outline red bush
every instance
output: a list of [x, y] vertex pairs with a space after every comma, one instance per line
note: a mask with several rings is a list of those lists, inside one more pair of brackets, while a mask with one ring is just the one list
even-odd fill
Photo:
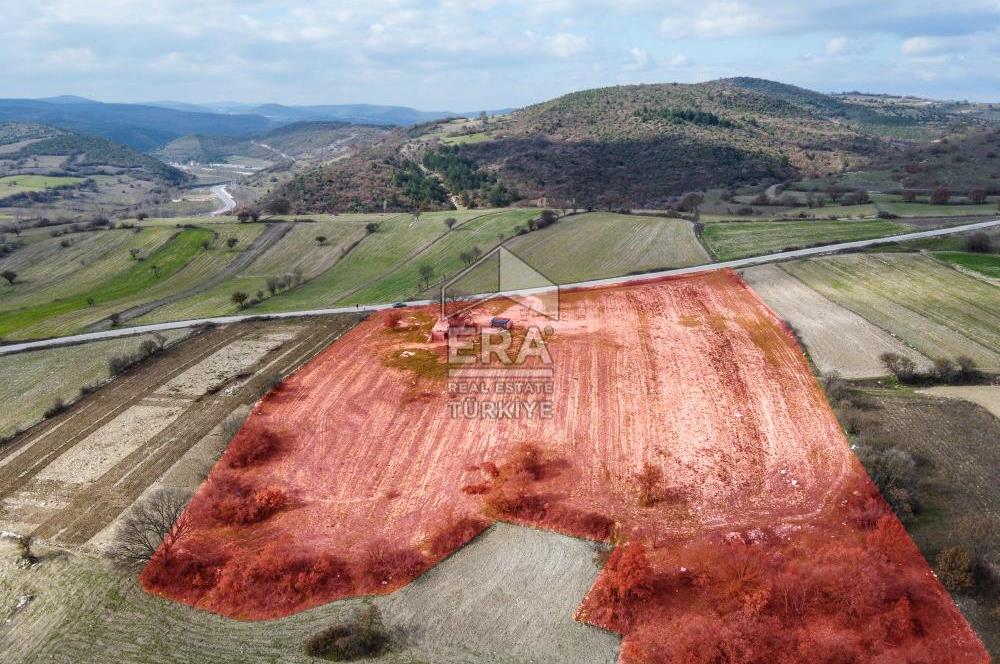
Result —
[[437, 559], [448, 555], [460, 548], [484, 531], [490, 525], [487, 521], [474, 517], [464, 517], [432, 535], [428, 543], [429, 552], [432, 558]]
[[277, 433], [269, 429], [265, 429], [261, 431], [254, 431], [245, 429], [230, 443], [226, 453], [227, 465], [232, 469], [244, 468], [258, 464], [274, 456], [282, 447], [283, 441]]
[[[196, 602], [217, 584], [221, 571], [227, 560], [224, 554], [210, 546], [198, 545], [191, 549], [175, 547], [168, 556], [163, 549], [158, 550], [140, 574], [140, 581], [147, 589], [168, 592], [173, 597], [180, 597], [183, 601]], [[200, 552], [195, 554], [192, 549]]]
[[317, 600], [327, 601], [345, 596], [353, 591], [354, 586], [347, 564], [328, 553], [311, 557], [280, 546], [272, 546], [264, 549], [248, 564], [228, 565], [223, 569], [219, 579], [218, 592], [225, 602], [237, 606], [264, 606], [276, 613], [286, 612], [300, 606], [313, 603]]
[[547, 505], [541, 497], [531, 492], [529, 488], [515, 484], [502, 484], [493, 488], [487, 495], [484, 501], [487, 512], [498, 518], [519, 519], [533, 521], [544, 519], [546, 515]]
[[463, 493], [470, 495], [483, 495], [488, 493], [493, 487], [493, 485], [489, 483], [480, 483], [478, 484], [468, 484], [463, 486], [462, 489]]
[[497, 475], [503, 474], [512, 476], [524, 473], [533, 480], [540, 480], [544, 472], [543, 455], [541, 448], [533, 443], [521, 443], [516, 447], [502, 470], [497, 472]]
[[615, 548], [605, 568], [605, 581], [613, 599], [621, 603], [640, 601], [648, 597], [652, 592], [654, 579], [652, 568], [647, 558], [645, 548], [641, 543], [631, 542]]
[[397, 311], [390, 311], [383, 320], [383, 324], [385, 328], [390, 329], [395, 329], [399, 324], [402, 319], [402, 314]]
[[284, 508], [288, 503], [287, 495], [279, 489], [273, 488], [263, 488], [253, 489], [236, 484], [221, 488], [211, 499], [212, 515], [218, 523], [226, 525], [247, 525], [263, 521]]
[[549, 508], [546, 522], [561, 531], [580, 537], [605, 541], [611, 538], [615, 524], [613, 520], [601, 514], [594, 512], [588, 512], [559, 505]]
[[370, 583], [371, 589], [378, 590], [389, 588], [408, 582], [426, 570], [429, 565], [427, 559], [417, 550], [408, 548], [394, 549], [387, 546], [377, 546], [368, 551], [364, 572], [365, 576]]

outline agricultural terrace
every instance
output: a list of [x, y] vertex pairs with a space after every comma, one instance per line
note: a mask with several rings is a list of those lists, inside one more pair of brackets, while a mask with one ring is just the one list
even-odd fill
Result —
[[[0, 400], [5, 406], [0, 412], [0, 438], [27, 427], [36, 422], [59, 401], [69, 403], [78, 397], [84, 388], [89, 389], [102, 383], [110, 378], [109, 363], [111, 359], [138, 352], [143, 342], [153, 339], [153, 335], [139, 335], [131, 337], [94, 342], [82, 347], [73, 346], [0, 356], [0, 374], [5, 378], [0, 384]], [[161, 335], [169, 343], [183, 337], [188, 331], [166, 331]]]
[[981, 368], [994, 371], [1000, 368], [1000, 289], [980, 278], [968, 276], [924, 256], [901, 254], [855, 254], [791, 262], [781, 267], [826, 298], [856, 313], [930, 358], [968, 356], [977, 362]]
[[714, 222], [706, 223], [701, 236], [705, 246], [715, 259], [722, 261], [821, 245], [882, 237], [906, 232], [908, 228], [904, 225], [880, 220], [868, 221], [778, 221]]
[[621, 662], [710, 661], [694, 653], [749, 648], [763, 662], [808, 660], [818, 643], [843, 652], [845, 658], [900, 661], [918, 652], [933, 661], [986, 662], [986, 653], [859, 466], [792, 336], [737, 275], [720, 272], [621, 288], [578, 291], [563, 295], [560, 321], [534, 320], [508, 302], [487, 303], [479, 315], [502, 314], [553, 328], [545, 341], [552, 358], [554, 414], [550, 420], [452, 417], [444, 345], [427, 343], [431, 311], [382, 312], [347, 334], [258, 404], [185, 512], [185, 532], [164, 544], [141, 576], [145, 588], [153, 593], [238, 619], [268, 619], [291, 614], [339, 598], [398, 590], [498, 519], [619, 544], [579, 610], [577, 619], [624, 634]]
[[[219, 224], [211, 228], [145, 229], [138, 231], [104, 231], [81, 251], [97, 257], [93, 264], [82, 268], [86, 280], [78, 281], [72, 265], [61, 254], [26, 271], [23, 277], [16, 267], [9, 268], [18, 273], [18, 282], [0, 288], [0, 335], [10, 340], [75, 333], [130, 307], [194, 289], [216, 274], [243, 252], [263, 230], [263, 225]], [[145, 244], [150, 250], [148, 254], [127, 240], [108, 251], [104, 234], [125, 232], [135, 238], [151, 237], [162, 241], [159, 245]], [[44, 271], [47, 264], [55, 265], [54, 270], [67, 276], [56, 281]], [[221, 238], [235, 237], [238, 243], [230, 248]], [[19, 250], [9, 257], [23, 262], [27, 258]], [[57, 251], [63, 249], [61, 241], [57, 240]], [[76, 247], [70, 238], [69, 250]], [[45, 250], [54, 248], [45, 241]], [[37, 283], [33, 277], [36, 272], [40, 274]]]

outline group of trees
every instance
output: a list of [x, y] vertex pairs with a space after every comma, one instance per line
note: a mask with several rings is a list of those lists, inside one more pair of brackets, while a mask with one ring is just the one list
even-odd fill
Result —
[[912, 358], [895, 353], [884, 353], [879, 357], [882, 363], [900, 382], [910, 384], [940, 383], [947, 384], [965, 384], [977, 382], [981, 379], [982, 375], [973, 359], [963, 355], [953, 360], [946, 358], [940, 358], [935, 360], [932, 368], [926, 371], [920, 371]]
[[686, 123], [705, 126], [732, 128], [737, 126], [737, 124], [714, 113], [695, 109], [680, 109], [667, 107], [663, 108], [652, 108], [647, 105], [635, 112], [637, 116], [644, 121], [663, 120], [676, 124], [682, 124]]

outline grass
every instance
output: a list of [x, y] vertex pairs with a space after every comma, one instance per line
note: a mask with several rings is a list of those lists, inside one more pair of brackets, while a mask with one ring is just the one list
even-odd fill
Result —
[[666, 268], [684, 267], [707, 262], [708, 256], [694, 235], [692, 225], [684, 220], [605, 213], [590, 213], [566, 218], [547, 228], [516, 238], [505, 244], [512, 252], [553, 281], [562, 284]]
[[707, 249], [717, 260], [729, 260], [812, 246], [882, 237], [905, 232], [907, 227], [878, 219], [878, 221], [788, 221], [752, 222], [719, 222], [706, 224], [702, 236]]
[[491, 140], [491, 136], [486, 132], [476, 132], [476, 133], [448, 136], [442, 139], [442, 143], [449, 145], [476, 144]]
[[[5, 406], [0, 412], [0, 437], [25, 428], [39, 420], [46, 409], [58, 399], [68, 402], [77, 397], [81, 388], [109, 378], [109, 358], [137, 350], [143, 340], [152, 338], [152, 334], [90, 343], [85, 345], [43, 350], [0, 357], [0, 374], [5, 378], [0, 384], [0, 400]], [[170, 342], [183, 337], [188, 331], [170, 331], [162, 333]]]
[[997, 214], [997, 204], [993, 202], [978, 204], [958, 204], [940, 205], [918, 202], [905, 202], [901, 200], [878, 201], [878, 207], [882, 210], [896, 215], [900, 217], [942, 217], [965, 216], [988, 216]]
[[62, 176], [20, 175], [0, 177], [0, 199], [25, 192], [33, 192], [70, 186], [85, 182], [86, 178]]
[[952, 252], [937, 252], [933, 254], [935, 258], [982, 274], [987, 277], [995, 279], [1000, 279], [1000, 255], [972, 253], [964, 252]]
[[204, 229], [188, 229], [180, 232], [141, 261], [135, 261], [132, 265], [86, 291], [32, 306], [6, 311], [0, 314], [0, 335], [4, 336], [35, 325], [48, 319], [96, 306], [115, 302], [143, 292], [159, 283], [166, 281], [192, 261], [199, 252], [203, 252], [203, 243], [212, 239], [212, 232]]
[[997, 370], [1000, 365], [1000, 289], [982, 280], [965, 275], [922, 255], [894, 253], [890, 254], [857, 254], [813, 259], [788, 263], [783, 267], [825, 297], [851, 310], [887, 331], [930, 358], [970, 356], [984, 369]]
[[[471, 247], [475, 238], [484, 242], [490, 238], [482, 234], [482, 224], [488, 224], [497, 228], [491, 243], [499, 242], [495, 235], [516, 224], [506, 222], [516, 219], [519, 224], [538, 213], [533, 210], [469, 210], [426, 213], [415, 219], [411, 214], [400, 214], [382, 220], [378, 231], [365, 237], [350, 253], [331, 268], [300, 288], [278, 295], [251, 310], [255, 312], [284, 311], [332, 305], [387, 301], [395, 294], [412, 295], [419, 287], [418, 280], [397, 276], [397, 272], [415, 273], [422, 261], [433, 262], [433, 257], [445, 250], [436, 246], [457, 248], [453, 260], [458, 260], [457, 246], [462, 245], [462, 250]], [[449, 217], [457, 219], [460, 225], [450, 232], [442, 222]], [[487, 218], [491, 221], [467, 226], [464, 222], [478, 218]], [[435, 264], [436, 274], [445, 274], [446, 268]], [[485, 244], [480, 247], [486, 252]]]
[[[343, 251], [365, 236], [364, 221], [353, 221], [336, 217], [316, 218], [316, 223], [298, 223], [277, 243], [244, 270], [215, 288], [160, 308], [136, 320], [136, 324], [237, 312], [238, 308], [231, 300], [232, 292], [241, 291], [252, 295], [259, 291], [269, 294], [267, 284], [269, 277], [279, 277], [300, 270], [304, 279], [309, 280], [321, 275], [343, 258]], [[318, 236], [327, 238], [322, 244], [317, 241]]]

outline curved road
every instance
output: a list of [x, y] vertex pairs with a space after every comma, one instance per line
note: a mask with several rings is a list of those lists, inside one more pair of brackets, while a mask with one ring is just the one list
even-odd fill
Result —
[[[1000, 219], [971, 224], [870, 239], [775, 253], [761, 256], [626, 276], [594, 280], [561, 285], [560, 289], [599, 287], [640, 282], [666, 277], [693, 274], [728, 268], [733, 269], [768, 263], [859, 249], [898, 242], [943, 236], [1000, 226]], [[261, 318], [286, 318], [320, 316], [361, 311], [370, 312], [392, 308], [394, 304], [368, 304], [356, 306], [268, 314], [264, 316], [252, 314], [178, 321], [102, 331], [0, 346], [0, 356], [20, 352], [128, 336], [152, 332], [180, 329], [205, 324], [225, 324]], [[499, 293], [482, 294], [489, 297], [508, 294], [528, 294], [546, 291], [550, 288], [535, 288]], [[417, 300], [404, 303], [409, 306], [420, 306], [431, 304], [433, 300]]]
[[236, 200], [227, 190], [225, 185], [219, 185], [211, 188], [212, 193], [218, 198], [222, 207], [212, 212], [210, 216], [219, 216], [227, 214], [236, 208]]

